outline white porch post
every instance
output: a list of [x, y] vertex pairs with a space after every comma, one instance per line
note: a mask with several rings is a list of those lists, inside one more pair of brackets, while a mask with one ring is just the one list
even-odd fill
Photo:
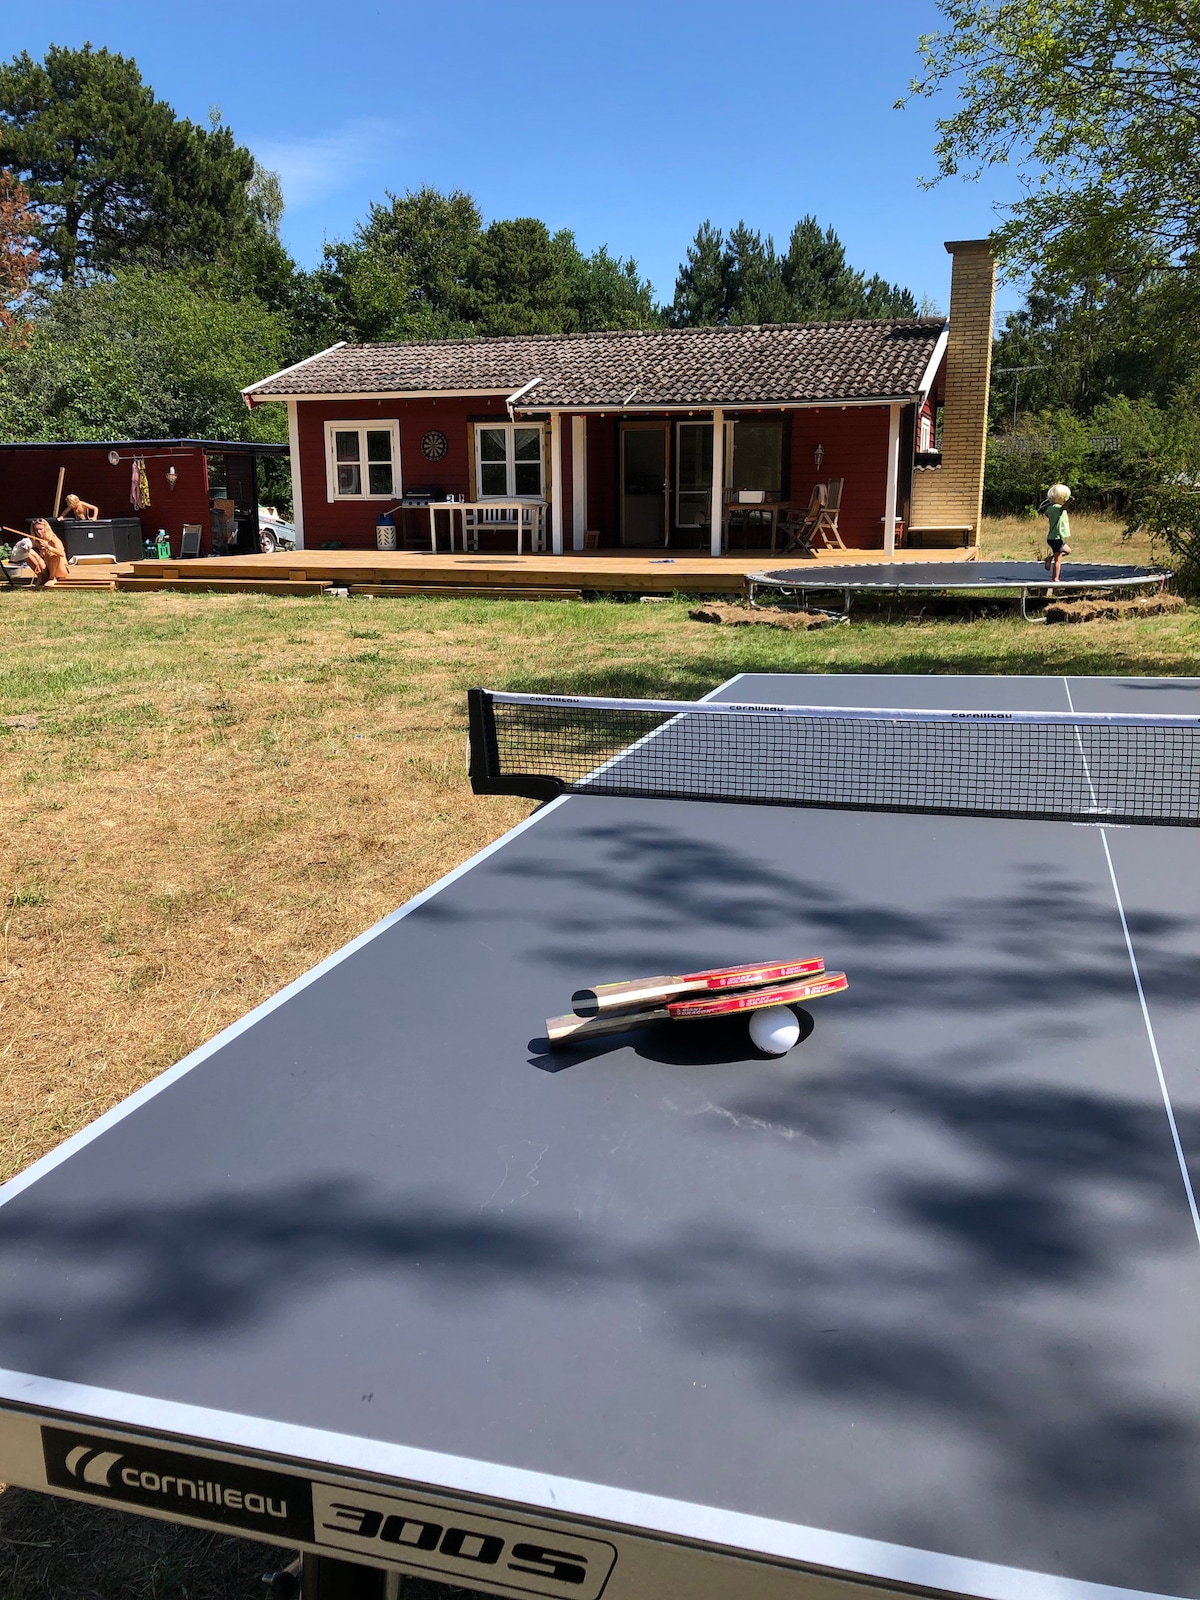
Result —
[[562, 415], [556, 411], [551, 413], [551, 480], [552, 552], [558, 556], [564, 551], [563, 523], [562, 462]]
[[722, 537], [724, 486], [723, 480], [724, 458], [724, 413], [722, 408], [715, 408], [713, 412], [712, 476], [710, 554], [718, 558], [722, 552]]
[[288, 399], [286, 405], [289, 439], [290, 462], [292, 483], [293, 511], [292, 519], [296, 536], [295, 541], [297, 549], [304, 549], [304, 534], [302, 492], [298, 430], [297, 401]]
[[576, 415], [572, 419], [572, 546], [576, 551], [583, 550], [587, 519], [587, 473], [586, 416]]
[[884, 522], [884, 553], [891, 558], [895, 552], [895, 524], [897, 507], [900, 423], [901, 406], [896, 402], [889, 406], [889, 428], [886, 473], [887, 471]]

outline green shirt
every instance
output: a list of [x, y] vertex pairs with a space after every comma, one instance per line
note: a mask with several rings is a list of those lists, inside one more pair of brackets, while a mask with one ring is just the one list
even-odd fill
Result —
[[1070, 538], [1070, 528], [1068, 515], [1065, 506], [1051, 504], [1047, 510], [1049, 525], [1047, 537], [1048, 541], [1061, 541], [1065, 543]]

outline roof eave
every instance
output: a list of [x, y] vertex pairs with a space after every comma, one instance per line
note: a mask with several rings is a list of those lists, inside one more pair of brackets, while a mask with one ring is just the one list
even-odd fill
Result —
[[347, 341], [341, 340], [330, 347], [283, 369], [253, 384], [246, 386], [240, 391], [247, 409], [254, 409], [256, 391], [264, 385], [333, 353], [346, 345]]
[[943, 329], [936, 342], [918, 388], [918, 394], [923, 399], [930, 392], [947, 349], [949, 334], [948, 323]]
[[805, 409], [865, 407], [913, 403], [922, 396], [920, 390], [865, 396], [832, 396], [804, 399], [706, 400], [645, 402], [637, 404], [625, 404], [620, 401], [576, 403], [560, 402], [533, 404], [513, 408], [519, 413], [602, 414], [611, 412], [688, 413], [718, 409], [725, 411], [794, 410]]

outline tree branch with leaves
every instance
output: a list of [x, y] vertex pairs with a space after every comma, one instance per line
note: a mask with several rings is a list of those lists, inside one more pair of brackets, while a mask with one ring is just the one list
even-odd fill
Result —
[[35, 222], [28, 193], [16, 177], [8, 170], [0, 170], [0, 339], [11, 344], [27, 343], [28, 325], [23, 313], [39, 263], [39, 254], [33, 237]]
[[1192, 0], [940, 0], [947, 27], [920, 39], [922, 69], [905, 99], [956, 92], [959, 108], [937, 122], [937, 181], [955, 175], [977, 179], [989, 166], [1016, 165], [1023, 193], [995, 234], [1010, 269], [1075, 283], [1091, 274], [1122, 274], [1136, 281], [1161, 272], [1195, 275], [1200, 234], [1200, 6]]

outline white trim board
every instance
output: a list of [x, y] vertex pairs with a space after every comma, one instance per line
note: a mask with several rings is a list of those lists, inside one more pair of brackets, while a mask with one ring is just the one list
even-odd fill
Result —
[[918, 393], [915, 398], [921, 399], [927, 396], [933, 384], [948, 344], [949, 330], [948, 325], [940, 334], [929, 362], [918, 387]]
[[[648, 414], [674, 417], [696, 415], [701, 420], [710, 420], [715, 405], [726, 413], [820, 409], [849, 409], [913, 403], [923, 397], [919, 391], [860, 398], [829, 398], [812, 400], [768, 399], [751, 402], [684, 402], [579, 404], [531, 403], [512, 407], [515, 414], [527, 413], [548, 417], [551, 413], [586, 415]], [[302, 403], [333, 404], [363, 400], [396, 402], [462, 398], [492, 398], [507, 399], [509, 391], [502, 387], [472, 389], [341, 391], [297, 391], [255, 397], [256, 403], [295, 401]]]
[[497, 398], [504, 400], [509, 392], [503, 385], [483, 388], [423, 390], [394, 389], [367, 391], [298, 391], [256, 397], [259, 403], [293, 400], [297, 402], [331, 404], [364, 400], [374, 400], [392, 402], [406, 400], [421, 401], [448, 398]]
[[750, 413], [773, 411], [868, 408], [911, 404], [922, 397], [916, 392], [902, 393], [851, 399], [835, 398], [806, 401], [773, 398], [752, 402], [668, 402], [629, 404], [618, 402], [602, 404], [551, 404], [546, 402], [514, 407], [514, 412], [548, 416], [555, 412], [566, 414], [614, 416], [643, 415], [711, 421], [713, 410], [719, 410], [727, 416], [743, 412]]
[[[342, 340], [322, 351], [289, 366], [265, 378], [243, 388], [241, 392], [248, 405], [252, 404], [250, 398], [261, 385], [274, 381], [342, 348], [346, 345], [347, 341]], [[281, 396], [265, 398], [285, 398]]]

